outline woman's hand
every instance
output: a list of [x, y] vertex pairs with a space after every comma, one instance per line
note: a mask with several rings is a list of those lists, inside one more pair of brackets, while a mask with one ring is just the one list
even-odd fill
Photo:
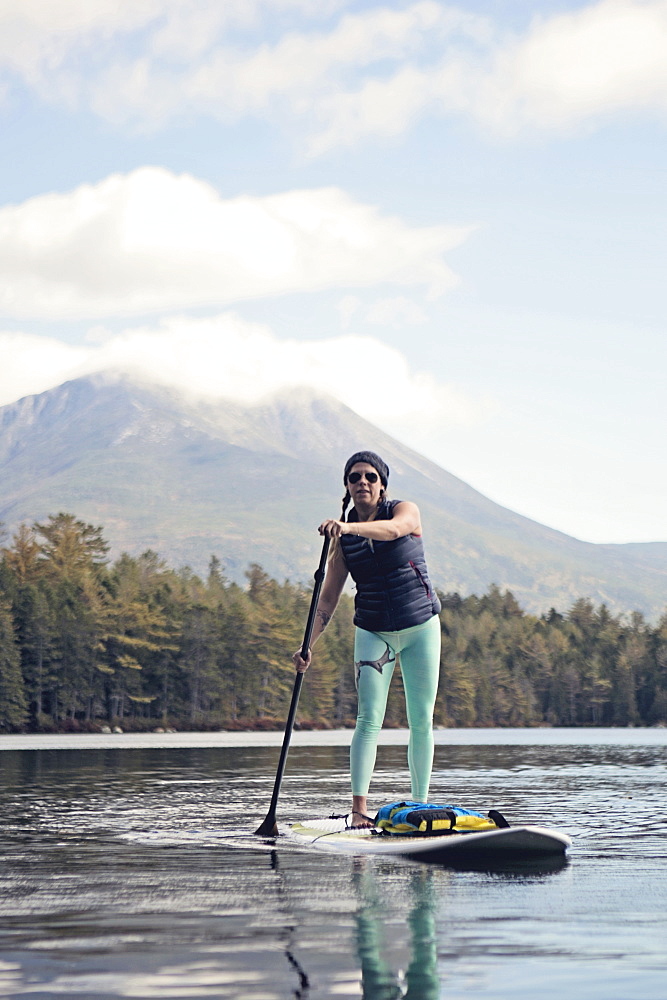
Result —
[[318, 530], [320, 535], [326, 535], [331, 539], [340, 537], [343, 534], [350, 533], [350, 528], [348, 523], [333, 519], [327, 519], [319, 526]]
[[292, 659], [297, 673], [304, 673], [310, 665], [312, 657], [311, 649], [308, 649], [307, 658], [304, 660], [301, 655], [301, 649], [298, 649], [293, 655]]

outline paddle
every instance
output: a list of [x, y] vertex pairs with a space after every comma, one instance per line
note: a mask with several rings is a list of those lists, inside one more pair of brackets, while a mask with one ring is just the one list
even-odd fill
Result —
[[[276, 818], [276, 810], [279, 793], [286, 762], [293, 726], [304, 674], [297, 671], [294, 685], [273, 792], [271, 801], [267, 815], [255, 834], [261, 836], [275, 836], [279, 833]], [[301, 656], [305, 661], [310, 645], [318, 602], [326, 568], [326, 563], [330, 542], [329, 536], [325, 536], [318, 568], [314, 575], [315, 583], [301, 650]]]

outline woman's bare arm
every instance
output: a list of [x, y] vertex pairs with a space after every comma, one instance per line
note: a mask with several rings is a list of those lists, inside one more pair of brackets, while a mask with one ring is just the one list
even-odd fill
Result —
[[[337, 545], [334, 553], [328, 563], [326, 573], [318, 603], [311, 641], [311, 648], [314, 646], [332, 618], [338, 604], [348, 575], [348, 571], [339, 545]], [[306, 661], [301, 656], [301, 649], [293, 655], [293, 661], [298, 672], [304, 672], [311, 663], [311, 653], [309, 649]]]
[[421, 524], [419, 508], [414, 503], [407, 501], [402, 501], [394, 507], [392, 518], [387, 520], [346, 522], [330, 519], [323, 522], [318, 529], [321, 534], [328, 534], [331, 538], [336, 538], [343, 534], [351, 534], [378, 541], [391, 541], [412, 534], [421, 535]]

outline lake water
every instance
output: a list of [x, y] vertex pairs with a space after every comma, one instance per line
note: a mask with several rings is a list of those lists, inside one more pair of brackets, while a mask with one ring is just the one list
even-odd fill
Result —
[[[283, 834], [274, 842], [253, 835], [268, 810], [282, 734], [198, 734], [53, 737], [0, 737], [0, 852], [0, 996], [43, 998], [240, 998], [254, 1000], [346, 998], [430, 1000], [500, 1000], [664, 1000], [667, 995], [667, 730], [438, 731], [431, 799], [482, 809], [499, 808], [511, 822], [534, 822], [568, 832], [574, 843], [567, 860], [533, 866], [474, 870], [376, 858], [337, 857], [294, 846]], [[351, 733], [295, 733], [278, 806], [279, 823], [348, 809], [347, 747]], [[373, 807], [409, 793], [404, 732], [383, 732], [371, 802]]]

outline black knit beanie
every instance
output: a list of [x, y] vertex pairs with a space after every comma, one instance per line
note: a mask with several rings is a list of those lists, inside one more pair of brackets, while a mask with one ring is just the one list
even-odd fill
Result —
[[387, 488], [389, 473], [389, 469], [385, 462], [375, 453], [371, 451], [361, 451], [352, 455], [346, 463], [344, 473], [344, 483], [346, 486], [349, 470], [357, 463], [363, 462], [372, 465], [377, 471], [380, 477], [383, 487]]

